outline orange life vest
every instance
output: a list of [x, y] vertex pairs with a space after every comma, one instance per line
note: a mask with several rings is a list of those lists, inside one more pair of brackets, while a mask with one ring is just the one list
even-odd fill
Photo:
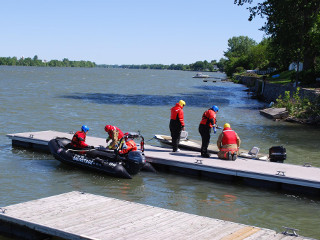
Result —
[[137, 147], [136, 143], [132, 140], [130, 140], [125, 143], [126, 147], [122, 148], [124, 149], [118, 152], [121, 154], [125, 154], [131, 151], [137, 151]]
[[235, 132], [230, 128], [224, 128], [223, 131], [222, 145], [233, 144], [237, 144], [237, 137]]
[[215, 123], [216, 125], [216, 112], [215, 112], [211, 109], [209, 109], [205, 111], [202, 116], [202, 120], [201, 120], [200, 124], [207, 125], [211, 128], [212, 128]]

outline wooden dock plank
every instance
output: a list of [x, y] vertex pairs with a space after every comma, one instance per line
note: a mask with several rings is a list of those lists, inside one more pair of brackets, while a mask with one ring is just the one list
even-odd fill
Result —
[[[197, 229], [193, 226], [195, 226], [194, 223], [197, 219], [192, 218], [191, 219], [189, 215], [181, 214], [180, 216], [174, 217], [176, 216], [172, 216], [167, 220], [169, 221], [163, 221], [160, 223], [157, 221], [153, 221], [153, 220], [149, 223], [145, 223], [145, 228], [151, 230], [147, 232], [142, 230], [138, 231], [136, 227], [126, 228], [125, 231], [129, 233], [126, 235], [130, 238], [135, 238], [133, 237], [137, 235], [135, 234], [140, 234], [137, 236], [147, 237], [147, 236], [151, 237], [153, 235], [159, 235], [163, 238], [161, 239], [175, 238], [183, 233], [185, 235], [187, 235], [188, 231], [195, 232]], [[174, 223], [179, 222], [179, 225], [178, 225]], [[198, 222], [197, 225], [198, 227]], [[156, 230], [155, 232], [153, 231]]]
[[[197, 239], [203, 239], [208, 236], [212, 235], [213, 238], [212, 232], [213, 233], [225, 225], [225, 221], [219, 220], [218, 220], [213, 224], [214, 223], [210, 224], [211, 223], [202, 224], [200, 228], [197, 231]], [[194, 238], [193, 234], [190, 234], [190, 233], [176, 239], [187, 240], [193, 240]], [[204, 220], [205, 222], [205, 219]]]
[[234, 232], [229, 235], [222, 238], [221, 240], [242, 240], [250, 236], [259, 231], [261, 230], [258, 228], [253, 227], [249, 226], [246, 226]]
[[[0, 213], [0, 222], [5, 221], [16, 223], [46, 234], [67, 239], [176, 239], [222, 239], [226, 240], [245, 239], [267, 239], [274, 240], [284, 236], [271, 230], [204, 217], [145, 205], [86, 193], [74, 192], [68, 193], [4, 207], [8, 210], [4, 212]], [[50, 208], [54, 203], [56, 210], [53, 215], [48, 211], [43, 210], [47, 207]], [[27, 209], [21, 217], [18, 212], [24, 208]], [[58, 198], [61, 204], [55, 204]], [[51, 219], [54, 214], [56, 216], [56, 220]], [[36, 208], [37, 204], [41, 204], [41, 207]], [[87, 208], [91, 209], [87, 211], [82, 211]], [[47, 216], [51, 221], [46, 221]], [[260, 238], [252, 238], [256, 235]], [[117, 208], [119, 212], [113, 211]], [[73, 199], [80, 199], [80, 202]], [[267, 235], [269, 238], [262, 238]], [[32, 217], [28, 217], [28, 212]], [[282, 240], [290, 239], [286, 237]], [[99, 206], [103, 204], [102, 208]]]
[[[151, 216], [154, 214], [154, 210], [151, 208], [140, 209], [137, 205], [137, 209], [133, 210], [136, 206], [131, 204], [129, 204], [123, 211], [117, 212], [113, 211], [112, 206], [109, 208], [100, 209], [101, 215], [96, 216], [96, 213], [92, 220], [98, 223], [91, 227], [86, 234], [98, 233], [104, 231], [110, 230], [114, 228], [118, 228], [120, 222], [122, 227], [126, 227], [126, 225], [131, 225], [133, 221], [138, 222], [136, 221], [142, 219], [143, 221], [147, 221], [147, 216]], [[71, 226], [65, 229], [68, 230], [76, 231], [84, 227], [86, 224], [81, 224], [83, 225]], [[107, 211], [108, 215], [105, 214]], [[112, 219], [112, 221], [109, 220]]]
[[[33, 218], [38, 219], [40, 214], [46, 216], [47, 221], [50, 221], [50, 219], [56, 219], [63, 212], [63, 216], [69, 215], [74, 214], [78, 214], [79, 210], [84, 211], [90, 208], [90, 204], [96, 204], [103, 201], [104, 202], [111, 201], [111, 199], [106, 199], [102, 198], [98, 199], [94, 199], [91, 195], [87, 195], [83, 194], [83, 196], [81, 195], [77, 198], [73, 198], [67, 199], [63, 198], [63, 195], [57, 195], [57, 198], [55, 202], [51, 202], [50, 205], [45, 204], [47, 203], [46, 199], [35, 200], [30, 202], [26, 207], [22, 202], [21, 204], [13, 205], [7, 208], [10, 212], [12, 216], [18, 216], [22, 217], [27, 216], [31, 221]], [[66, 199], [68, 201], [68, 205], [65, 204]], [[85, 202], [87, 203], [84, 207], [83, 204], [81, 204]], [[91, 203], [91, 200], [95, 200], [95, 202]], [[78, 209], [80, 205], [83, 209]]]

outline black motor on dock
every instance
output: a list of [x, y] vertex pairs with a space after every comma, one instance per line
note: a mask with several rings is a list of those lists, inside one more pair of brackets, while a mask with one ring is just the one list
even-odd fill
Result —
[[282, 146], [274, 146], [269, 149], [269, 156], [270, 162], [278, 162], [283, 163], [283, 162], [286, 158], [286, 148], [285, 148]]

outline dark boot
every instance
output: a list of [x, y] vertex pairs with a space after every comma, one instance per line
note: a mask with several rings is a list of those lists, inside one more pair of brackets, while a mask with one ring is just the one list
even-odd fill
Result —
[[237, 155], [238, 154], [234, 153], [232, 155], [232, 159], [234, 162], [237, 158]]
[[227, 160], [232, 160], [232, 156], [231, 152], [228, 152], [227, 155]]
[[201, 153], [201, 157], [205, 158], [209, 158], [211, 155], [208, 153]]

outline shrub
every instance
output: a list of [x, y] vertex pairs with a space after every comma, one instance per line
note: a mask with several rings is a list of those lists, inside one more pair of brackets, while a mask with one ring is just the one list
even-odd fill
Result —
[[292, 116], [299, 118], [303, 118], [308, 117], [309, 114], [310, 116], [310, 112], [312, 105], [309, 100], [308, 98], [301, 99], [299, 95], [300, 88], [298, 87], [295, 93], [294, 91], [291, 98], [290, 93], [290, 91], [285, 91], [285, 93], [284, 98], [280, 95], [276, 101], [275, 107], [285, 107], [291, 117]]

